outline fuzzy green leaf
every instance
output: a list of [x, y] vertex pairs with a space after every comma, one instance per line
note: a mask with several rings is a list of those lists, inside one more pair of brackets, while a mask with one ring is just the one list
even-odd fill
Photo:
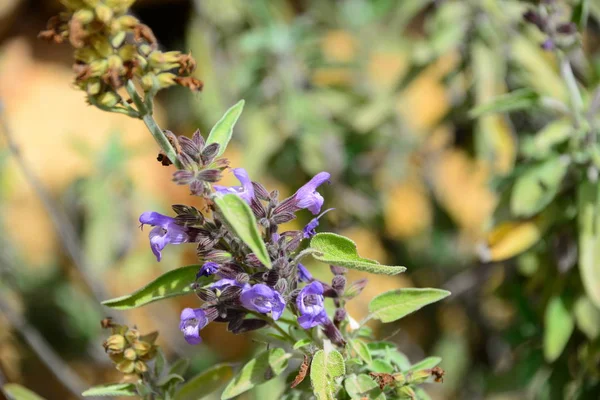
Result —
[[334, 349], [327, 355], [324, 350], [319, 350], [314, 355], [311, 363], [310, 376], [314, 394], [318, 400], [334, 400], [334, 387], [332, 380], [338, 376], [342, 376], [345, 372], [345, 364], [342, 355]]
[[358, 254], [356, 245], [353, 241], [346, 237], [331, 233], [319, 233], [313, 237], [309, 246], [317, 252], [312, 254], [314, 258], [325, 263], [377, 274], [394, 275], [404, 272], [407, 268], [400, 266], [393, 266], [381, 265], [376, 261], [365, 258], [361, 258]]
[[527, 169], [525, 173], [517, 178], [511, 194], [510, 203], [511, 211], [514, 216], [521, 217], [530, 217], [538, 213], [554, 199], [567, 172], [569, 162], [559, 156], [555, 156], [541, 163]]
[[217, 157], [224, 153], [233, 133], [233, 128], [241, 114], [245, 103], [244, 100], [241, 100], [230, 108], [215, 125], [211, 130], [206, 141], [207, 145], [214, 143], [219, 143], [219, 150], [217, 154]]
[[223, 196], [218, 196], [213, 199], [229, 225], [243, 242], [249, 247], [263, 265], [270, 269], [271, 267], [271, 262], [264, 242], [259, 231], [257, 222], [252, 211], [246, 202], [235, 194], [227, 194]]
[[418, 371], [426, 369], [430, 369], [435, 367], [441, 363], [442, 359], [443, 358], [437, 357], [428, 357], [424, 359], [411, 366], [407, 371], [407, 372], [412, 371]]
[[234, 372], [232, 364], [225, 363], [216, 365], [202, 372], [185, 382], [174, 395], [174, 400], [196, 400], [204, 397], [212, 393], [232, 378]]
[[349, 396], [353, 399], [362, 399], [368, 394], [375, 389], [379, 390], [377, 383], [370, 377], [366, 374], [362, 374], [358, 375], [352, 374], [347, 377], [344, 381], [344, 387]]
[[312, 343], [312, 340], [307, 338], [299, 340], [293, 345], [293, 349], [295, 349], [295, 350], [306, 346]]
[[[111, 308], [119, 310], [125, 310], [134, 308], [171, 297], [184, 295], [190, 293], [192, 290], [191, 284], [196, 281], [196, 275], [200, 266], [198, 265], [191, 265], [172, 270], [162, 275], [142, 288], [129, 295], [103, 301], [102, 304]], [[201, 286], [203, 280], [207, 283], [212, 279], [204, 277], [199, 282]]]
[[407, 315], [420, 309], [424, 306], [441, 300], [450, 295], [451, 293], [445, 290], [429, 288], [407, 288], [403, 289], [399, 289], [386, 292], [375, 297], [369, 304], [369, 312], [385, 323], [395, 321], [402, 318]]
[[562, 353], [570, 338], [574, 328], [574, 320], [561, 297], [553, 297], [549, 302], [545, 312], [545, 321], [543, 343], [544, 354], [546, 361], [551, 362], [555, 361]]
[[15, 383], [6, 383], [2, 388], [7, 395], [8, 395], [10, 400], [44, 400], [44, 398], [38, 395], [34, 392], [30, 390], [25, 387]]
[[233, 398], [251, 389], [256, 386], [268, 381], [280, 374], [287, 368], [288, 360], [292, 355], [279, 348], [275, 348], [264, 352], [248, 362], [227, 386], [222, 394], [221, 399], [224, 400]]
[[364, 341], [357, 339], [349, 341], [352, 348], [357, 354], [365, 363], [370, 364], [373, 360], [369, 349], [367, 345]]
[[107, 384], [103, 385], [95, 386], [87, 390], [82, 393], [83, 396], [102, 396], [100, 397], [109, 396], [127, 396], [129, 397], [138, 395], [134, 383], [114, 383], [112, 384]]

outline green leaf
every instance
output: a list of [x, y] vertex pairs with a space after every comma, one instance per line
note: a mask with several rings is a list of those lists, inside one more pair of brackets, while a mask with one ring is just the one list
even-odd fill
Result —
[[185, 380], [181, 375], [177, 374], [167, 374], [156, 381], [156, 385], [161, 386], [166, 386], [171, 384], [174, 382], [184, 382]]
[[352, 348], [357, 354], [365, 363], [370, 364], [373, 360], [371, 354], [367, 345], [364, 341], [357, 339], [349, 341]]
[[313, 391], [318, 400], [334, 400], [334, 385], [331, 380], [345, 373], [345, 366], [343, 358], [341, 354], [334, 350], [327, 355], [324, 350], [319, 350], [314, 354], [311, 364], [310, 375]]
[[548, 159], [557, 146], [569, 139], [574, 132], [572, 121], [567, 118], [552, 121], [546, 125], [533, 136], [524, 136], [522, 139], [523, 143], [521, 147], [521, 150], [524, 156], [528, 158], [539, 159]]
[[134, 383], [114, 383], [112, 384], [107, 384], [103, 385], [95, 386], [87, 390], [82, 393], [83, 396], [127, 396], [129, 397], [138, 395]]
[[216, 204], [230, 226], [238, 236], [252, 251], [263, 265], [270, 269], [271, 263], [267, 250], [258, 228], [257, 222], [252, 211], [246, 202], [235, 194], [227, 194], [222, 197], [218, 196], [214, 198]]
[[211, 130], [206, 141], [207, 145], [214, 143], [218, 143], [220, 147], [218, 152], [217, 157], [223, 154], [232, 136], [233, 128], [241, 114], [245, 103], [244, 100], [241, 100], [230, 108], [226, 112]]
[[600, 183], [596, 182], [583, 181], [579, 186], [577, 195], [578, 207], [579, 257], [579, 266], [582, 282], [585, 290], [588, 297], [595, 307], [600, 309]]
[[522, 89], [518, 89], [509, 93], [498, 96], [491, 101], [473, 108], [469, 113], [470, 118], [476, 118], [489, 113], [502, 113], [531, 108], [535, 106], [539, 103], [539, 96], [532, 90], [528, 88], [524, 88]]
[[[191, 265], [172, 270], [162, 275], [144, 287], [129, 295], [103, 301], [102, 304], [111, 308], [119, 310], [125, 310], [134, 308], [171, 297], [184, 295], [192, 292], [191, 284], [196, 281], [196, 275], [200, 266], [198, 265]], [[208, 283], [211, 279], [203, 276], [200, 280], [200, 286], [203, 282]]]
[[512, 214], [518, 217], [530, 217], [538, 213], [554, 199], [567, 172], [569, 163], [560, 156], [556, 156], [527, 169], [524, 174], [518, 177], [511, 193], [510, 206]]
[[294, 348], [295, 350], [306, 346], [312, 343], [312, 340], [307, 338], [297, 341], [293, 346], [293, 350]]
[[596, 339], [600, 333], [600, 310], [594, 306], [590, 300], [585, 296], [581, 296], [576, 302], [574, 306], [574, 312], [575, 320], [579, 329], [591, 340]]
[[312, 254], [314, 258], [325, 263], [377, 274], [394, 275], [404, 272], [407, 268], [400, 266], [393, 266], [381, 265], [376, 261], [360, 257], [357, 251], [356, 244], [351, 240], [345, 237], [331, 233], [319, 233], [313, 237], [310, 243], [310, 247], [318, 252]]
[[435, 367], [441, 363], [442, 359], [443, 358], [437, 357], [428, 357], [411, 366], [407, 371], [407, 372], [412, 371], [418, 371], [426, 369], [430, 369]]
[[578, 5], [577, 3], [573, 9], [571, 20], [574, 24], [575, 23], [580, 31], [585, 31], [586, 28], [590, 10], [590, 0], [579, 0]]
[[230, 399], [243, 393], [251, 389], [256, 386], [268, 381], [281, 373], [287, 368], [288, 360], [292, 355], [280, 348], [276, 348], [265, 351], [247, 363], [236, 376], [227, 386], [221, 396], [222, 400]]
[[383, 360], [379, 359], [375, 359], [370, 365], [369, 368], [372, 372], [381, 373], [386, 373], [390, 374], [394, 372], [394, 370], [393, 366], [389, 363]]
[[356, 375], [352, 374], [347, 377], [344, 381], [344, 387], [349, 396], [353, 399], [360, 399], [364, 398], [367, 394], [375, 389], [379, 390], [378, 385], [372, 378], [365, 374]]
[[44, 400], [44, 398], [38, 395], [25, 387], [15, 383], [6, 383], [2, 388], [7, 395], [9, 396], [9, 400]]
[[544, 354], [546, 361], [551, 362], [555, 361], [562, 353], [570, 338], [574, 328], [574, 320], [561, 297], [557, 296], [552, 298], [549, 302], [545, 312], [545, 321], [543, 343]]
[[216, 365], [202, 372], [185, 382], [174, 395], [174, 400], [196, 400], [204, 397], [212, 393], [232, 378], [234, 372], [232, 364], [225, 363]]
[[385, 323], [395, 321], [402, 318], [407, 315], [420, 309], [426, 305], [439, 301], [452, 294], [445, 290], [429, 288], [405, 288], [403, 289], [398, 289], [386, 292], [373, 298], [369, 305], [369, 312]]
[[184, 375], [187, 370], [189, 366], [189, 360], [184, 358], [179, 359], [173, 363], [169, 369], [169, 373], [172, 374]]

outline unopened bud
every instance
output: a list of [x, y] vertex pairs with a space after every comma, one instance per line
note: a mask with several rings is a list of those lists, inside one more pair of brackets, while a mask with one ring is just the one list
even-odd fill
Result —
[[72, 19], [76, 20], [82, 24], [87, 24], [93, 21], [94, 17], [94, 13], [91, 10], [87, 9], [79, 9], [73, 14]]
[[101, 76], [107, 72], [108, 68], [108, 63], [105, 59], [102, 59], [93, 61], [89, 64], [90, 72], [90, 76], [97, 77]]
[[141, 374], [147, 372], [148, 368], [146, 364], [142, 361], [136, 361], [135, 364], [134, 368], [136, 373]]
[[125, 41], [126, 37], [126, 31], [120, 31], [114, 35], [111, 39], [111, 44], [114, 48], [118, 48], [122, 46]]
[[347, 313], [344, 308], [339, 308], [335, 310], [334, 319], [334, 323], [338, 328], [340, 324], [340, 323], [346, 319]]
[[125, 359], [132, 360], [136, 360], [137, 356], [136, 352], [135, 351], [133, 348], [128, 348], [124, 351], [123, 355]]
[[122, 352], [124, 349], [126, 345], [126, 340], [124, 336], [120, 335], [111, 335], [111, 336], [107, 338], [103, 345], [106, 351], [115, 352], [115, 353]]
[[133, 343], [133, 348], [138, 356], [142, 356], [147, 354], [150, 350], [152, 346], [151, 344], [143, 341], [137, 341]]
[[174, 82], [175, 75], [171, 73], [159, 73], [157, 77], [158, 83], [160, 88], [166, 88], [175, 85], [175, 80]]
[[126, 359], [122, 361], [118, 363], [117, 362], [116, 369], [125, 374], [129, 374], [134, 372], [135, 366], [135, 362], [127, 359]]
[[330, 269], [333, 274], [336, 275], [343, 275], [347, 273], [347, 269], [343, 267], [334, 265], [330, 265]]
[[140, 334], [138, 330], [130, 328], [126, 333], [125, 336], [128, 342], [131, 343], [132, 343], [138, 340], [140, 336]]
[[345, 288], [346, 284], [346, 278], [342, 275], [335, 275], [332, 281], [332, 288], [337, 291], [342, 293]]
[[140, 21], [138, 19], [130, 15], [125, 15], [118, 18], [117, 21], [121, 29], [130, 29], [137, 25]]
[[409, 386], [403, 386], [397, 389], [398, 398], [404, 400], [404, 399], [408, 400], [417, 399], [417, 397], [415, 391]]
[[109, 68], [111, 69], [118, 70], [122, 70], [123, 68], [123, 61], [119, 56], [115, 55], [112, 55], [107, 58], [107, 63]]
[[96, 79], [92, 79], [94, 80], [89, 80], [86, 84], [86, 90], [87, 94], [93, 96], [99, 94], [101, 89], [101, 84], [100, 80]]
[[101, 94], [98, 98], [98, 102], [101, 106], [109, 108], [114, 107], [120, 100], [119, 96], [113, 92], [108, 92]]
[[174, 51], [162, 52], [157, 50], [152, 52], [148, 57], [150, 63], [157, 66], [160, 65], [170, 64], [174, 65], [178, 64], [181, 54], [179, 51]]
[[105, 24], [106, 24], [112, 19], [113, 15], [113, 10], [108, 6], [103, 4], [99, 4], [95, 7], [95, 11], [96, 17], [97, 19]]
[[346, 290], [344, 294], [344, 297], [348, 300], [349, 300], [359, 295], [365, 287], [367, 283], [367, 279], [362, 279], [352, 283]]
[[92, 36], [90, 39], [92, 46], [101, 57], [106, 58], [113, 53], [113, 49], [111, 45], [106, 38], [102, 37]]
[[414, 384], [420, 384], [426, 381], [431, 375], [431, 370], [429, 369], [425, 369], [427, 370], [422, 370], [416, 371], [409, 373], [406, 374], [406, 378], [409, 383]]
[[118, 50], [118, 54], [121, 59], [125, 61], [132, 61], [136, 58], [137, 54], [137, 50], [135, 46], [127, 44], [123, 46]]
[[149, 91], [153, 88], [155, 79], [156, 79], [155, 75], [152, 73], [148, 73], [141, 78], [141, 85], [144, 90], [145, 91]]
[[147, 44], [143, 44], [138, 47], [139, 54], [140, 53], [142, 56], [147, 57], [148, 57], [153, 50], [151, 46]]

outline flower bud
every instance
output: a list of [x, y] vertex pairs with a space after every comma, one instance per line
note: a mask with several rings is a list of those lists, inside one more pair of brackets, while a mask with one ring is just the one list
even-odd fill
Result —
[[117, 21], [121, 29], [130, 29], [137, 25], [140, 21], [138, 19], [130, 15], [125, 15], [118, 18]]
[[123, 351], [126, 345], [126, 341], [124, 336], [120, 335], [111, 335], [103, 344], [105, 351], [109, 351], [111, 352], [118, 353]]
[[129, 374], [134, 372], [135, 365], [134, 361], [133, 361], [126, 359], [117, 364], [116, 367], [120, 372], [127, 374]]
[[125, 335], [125, 336], [128, 342], [131, 343], [132, 343], [138, 340], [140, 336], [140, 334], [138, 330], [129, 328]]
[[145, 355], [149, 352], [152, 347], [153, 346], [149, 343], [142, 341], [138, 341], [134, 342], [132, 347], [137, 355], [137, 356], [141, 356]]
[[342, 321], [346, 319], [347, 313], [343, 308], [339, 308], [335, 310], [334, 319], [334, 323], [338, 328]]
[[101, 94], [98, 98], [98, 102], [101, 106], [105, 107], [110, 108], [114, 107], [120, 101], [119, 96], [113, 92], [108, 92]]
[[157, 77], [160, 89], [161, 88], [166, 88], [175, 85], [175, 80], [174, 82], [175, 75], [171, 73], [160, 73]]
[[346, 278], [342, 275], [335, 275], [332, 281], [332, 288], [337, 291], [342, 293], [345, 288], [346, 284]]
[[94, 61], [89, 64], [90, 71], [90, 75], [96, 77], [98, 77], [104, 75], [108, 69], [108, 62], [103, 59], [99, 59]]
[[88, 47], [77, 49], [76, 49], [74, 53], [74, 56], [77, 61], [81, 61], [84, 63], [89, 64], [94, 61], [98, 59], [98, 55], [96, 51]]
[[101, 89], [101, 83], [99, 79], [92, 79], [88, 81], [87, 81], [85, 89], [88, 95], [94, 96], [95, 95], [99, 94]]
[[136, 361], [134, 367], [136, 373], [141, 374], [142, 374], [148, 371], [148, 368], [146, 364], [142, 361]]
[[420, 384], [425, 382], [431, 375], [431, 370], [429, 369], [425, 369], [427, 370], [423, 370], [415, 371], [411, 373], [407, 373], [406, 376], [407, 381], [412, 384]]
[[93, 21], [94, 17], [94, 13], [91, 10], [87, 9], [79, 9], [73, 14], [72, 19], [76, 20], [82, 24], [87, 24]]
[[108, 6], [103, 4], [99, 4], [95, 7], [95, 11], [96, 17], [97, 19], [105, 24], [106, 24], [112, 19], [113, 15], [113, 10]]
[[352, 283], [346, 290], [344, 294], [344, 297], [348, 300], [349, 300], [359, 295], [365, 287], [367, 283], [367, 279], [362, 279]]
[[178, 66], [179, 59], [182, 54], [178, 51], [174, 51], [162, 52], [157, 50], [152, 52], [148, 57], [149, 62], [154, 65], [177, 64]]
[[89, 39], [92, 46], [101, 57], [106, 58], [113, 53], [113, 49], [111, 45], [106, 38], [98, 36], [93, 36]]
[[120, 31], [115, 34], [111, 39], [111, 44], [114, 48], [118, 48], [122, 46], [126, 38], [126, 31]]
[[150, 45], [146, 44], [143, 44], [138, 47], [139, 54], [140, 53], [142, 56], [147, 57], [148, 57], [152, 51], [152, 47]]
[[118, 71], [123, 69], [123, 61], [119, 56], [115, 55], [110, 55], [107, 59], [108, 68], [118, 70]]
[[121, 59], [125, 61], [132, 61], [136, 58], [137, 54], [137, 50], [135, 46], [127, 44], [123, 46], [118, 50], [118, 54]]
[[156, 79], [155, 75], [152, 73], [148, 73], [141, 78], [141, 85], [145, 92], [149, 91], [153, 88], [154, 84], [154, 80]]
[[417, 399], [417, 397], [415, 391], [409, 386], [402, 386], [397, 390], [398, 398], [401, 399]]
[[134, 349], [132, 348], [128, 348], [124, 351], [123, 355], [125, 359], [134, 361], [137, 357], [137, 355]]

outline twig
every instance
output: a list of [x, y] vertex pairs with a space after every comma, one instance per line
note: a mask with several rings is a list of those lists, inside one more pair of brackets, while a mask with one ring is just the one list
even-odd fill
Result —
[[29, 167], [22, 156], [18, 147], [13, 138], [12, 132], [6, 120], [2, 102], [0, 100], [0, 127], [6, 140], [8, 148], [25, 177], [43, 204], [54, 226], [65, 249], [80, 273], [86, 284], [99, 302], [107, 298], [106, 293], [100, 279], [96, 279], [91, 272], [89, 263], [81, 250], [75, 229], [68, 218], [55, 203], [46, 189], [36, 175]]
[[39, 332], [30, 326], [25, 319], [16, 313], [4, 298], [0, 295], [0, 309], [14, 328], [18, 330], [23, 338], [34, 351], [43, 363], [47, 366], [49, 370], [63, 385], [66, 388], [78, 398], [82, 398], [81, 393], [85, 390], [87, 386], [75, 372], [57, 355]]

